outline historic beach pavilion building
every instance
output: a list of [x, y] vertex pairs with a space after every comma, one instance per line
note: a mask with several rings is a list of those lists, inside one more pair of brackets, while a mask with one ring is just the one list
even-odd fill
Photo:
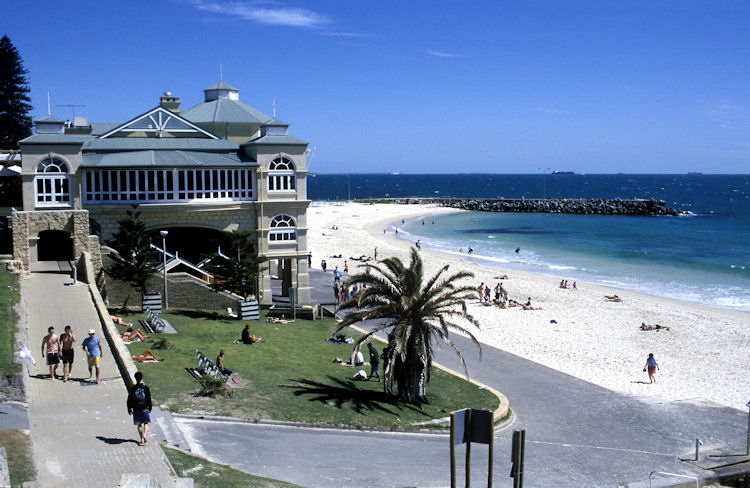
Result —
[[306, 213], [309, 203], [306, 190], [307, 143], [288, 135], [288, 125], [239, 101], [239, 90], [222, 81], [204, 90], [204, 102], [180, 112], [180, 99], [166, 92], [156, 107], [120, 124], [90, 124], [81, 116], [70, 123], [48, 116], [36, 121], [36, 133], [20, 142], [22, 167], [23, 210], [12, 213], [14, 257], [27, 272], [37, 261], [78, 259], [84, 251], [99, 255], [100, 245], [118, 230], [117, 220], [136, 202], [149, 230], [169, 230], [169, 249], [194, 258], [217, 249], [208, 247], [209, 237], [223, 230], [255, 230], [259, 252], [269, 258], [271, 265], [261, 278], [261, 303], [272, 303], [271, 273], [281, 279], [283, 296], [291, 286], [298, 287], [299, 303], [309, 303], [310, 295], [307, 262]]

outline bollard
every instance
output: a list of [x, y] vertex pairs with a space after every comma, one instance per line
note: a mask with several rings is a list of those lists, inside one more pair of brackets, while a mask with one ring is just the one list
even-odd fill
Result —
[[72, 266], [73, 276], [73, 281], [72, 285], [77, 285], [77, 268], [74, 264], [74, 266]]
[[699, 438], [696, 438], [695, 441], [695, 459], [693, 460], [698, 461], [699, 459], [699, 446], [703, 444], [702, 443]]
[[[748, 425], [747, 438], [746, 455], [750, 457], [750, 411], [749, 409], [748, 416]], [[745, 405], [750, 408], [750, 402], [749, 402]]]

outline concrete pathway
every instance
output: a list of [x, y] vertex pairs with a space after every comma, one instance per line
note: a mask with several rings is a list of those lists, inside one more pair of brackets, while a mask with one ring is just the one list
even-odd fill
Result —
[[[27, 312], [30, 343], [29, 347], [37, 362], [36, 367], [31, 367], [29, 416], [30, 430], [38, 471], [38, 482], [41, 487], [78, 487], [91, 486], [116, 487], [124, 473], [149, 473], [165, 486], [174, 486], [170, 470], [156, 441], [144, 446], [138, 445], [136, 429], [126, 411], [126, 389], [102, 332], [102, 328], [92, 302], [87, 285], [69, 286], [72, 280], [67, 274], [33, 273], [30, 277], [21, 280], [22, 301]], [[49, 326], [54, 326], [58, 335], [62, 333], [65, 325], [71, 325], [78, 341], [76, 346], [72, 379], [65, 383], [60, 379], [52, 382], [49, 376], [49, 370], [41, 356], [41, 342]], [[104, 344], [101, 371], [102, 385], [84, 381], [88, 376], [85, 355], [80, 346], [89, 328], [94, 328]], [[57, 373], [62, 374], [61, 365]]]

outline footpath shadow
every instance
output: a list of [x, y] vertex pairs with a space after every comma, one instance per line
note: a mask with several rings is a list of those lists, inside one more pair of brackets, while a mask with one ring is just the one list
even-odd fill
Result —
[[96, 436], [97, 439], [107, 444], [113, 445], [117, 445], [129, 443], [133, 443], [139, 445], [139, 442], [133, 439], [126, 439], [100, 436]]
[[356, 382], [351, 380], [343, 380], [330, 376], [326, 377], [332, 382], [328, 384], [306, 379], [289, 379], [296, 385], [280, 385], [281, 387], [294, 389], [294, 396], [310, 395], [309, 401], [316, 401], [341, 408], [350, 408], [362, 415], [367, 411], [381, 411], [398, 417], [399, 413], [388, 407], [406, 408], [424, 414], [424, 413], [413, 405], [402, 402], [391, 396], [387, 395], [383, 392], [360, 388]]

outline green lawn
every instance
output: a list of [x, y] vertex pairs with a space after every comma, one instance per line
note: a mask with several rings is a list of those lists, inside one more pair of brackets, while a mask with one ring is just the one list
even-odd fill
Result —
[[6, 453], [10, 477], [11, 487], [19, 487], [25, 482], [34, 480], [35, 476], [31, 450], [31, 443], [28, 434], [16, 430], [0, 429], [0, 445], [6, 449]]
[[13, 363], [13, 355], [15, 348], [15, 336], [17, 329], [17, 324], [18, 318], [16, 313], [14, 307], [19, 300], [20, 294], [18, 290], [18, 277], [4, 270], [0, 270], [0, 374], [11, 375], [20, 371], [20, 365]]
[[[421, 408], [399, 402], [383, 393], [382, 384], [375, 381], [356, 381], [351, 378], [357, 369], [333, 363], [335, 357], [348, 358], [354, 346], [347, 344], [337, 345], [326, 341], [337, 323], [331, 319], [312, 321], [298, 320], [292, 324], [267, 324], [264, 320], [251, 322], [251, 333], [264, 338], [265, 342], [251, 345], [233, 344], [233, 339], [239, 339], [244, 322], [197, 311], [171, 310], [162, 315], [178, 330], [178, 334], [164, 335], [174, 344], [172, 349], [152, 351], [166, 360], [158, 363], [138, 363], [156, 404], [165, 405], [172, 411], [186, 413], [224, 415], [254, 420], [271, 419], [324, 424], [379, 428], [414, 428], [417, 423], [448, 416], [450, 411], [468, 407], [493, 409], [498, 407], [497, 397], [462, 379], [433, 368], [432, 378], [427, 388], [427, 403]], [[241, 384], [230, 399], [196, 396], [198, 385], [185, 368], [196, 366], [195, 348], [214, 360], [220, 349], [225, 349], [225, 366], [239, 374]], [[130, 344], [130, 353], [139, 354], [153, 345], [152, 340]], [[127, 321], [135, 321], [143, 315], [127, 315]]]
[[196, 488], [297, 488], [299, 486], [279, 481], [260, 477], [240, 471], [229, 466], [213, 463], [202, 458], [189, 454], [177, 449], [163, 446], [163, 450], [173, 467], [178, 477], [188, 477], [193, 478]]

